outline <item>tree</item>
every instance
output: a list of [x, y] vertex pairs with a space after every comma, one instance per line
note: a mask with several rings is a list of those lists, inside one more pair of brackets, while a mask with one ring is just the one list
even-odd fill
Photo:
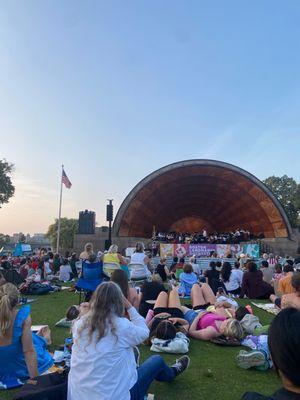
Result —
[[11, 178], [10, 176], [13, 170], [13, 164], [8, 163], [7, 161], [3, 159], [4, 160], [0, 160], [0, 208], [4, 203], [8, 203], [9, 199], [14, 195], [15, 189], [15, 188], [12, 183]]
[[[75, 235], [78, 231], [78, 220], [76, 219], [61, 218], [60, 231], [60, 248], [65, 250], [69, 250], [73, 248], [74, 239]], [[50, 240], [52, 247], [56, 248], [57, 235], [58, 223], [58, 219], [56, 219], [54, 224], [50, 225], [46, 234], [46, 235]]]
[[11, 236], [7, 235], [0, 233], [0, 244], [2, 245], [10, 243], [10, 237]]
[[19, 234], [19, 238], [18, 242], [21, 243], [25, 243], [26, 241], [26, 237], [21, 231]]
[[300, 204], [300, 186], [294, 179], [285, 175], [281, 177], [272, 176], [263, 181], [266, 186], [272, 191], [275, 196], [279, 201], [283, 207], [290, 221], [293, 228], [299, 226]]

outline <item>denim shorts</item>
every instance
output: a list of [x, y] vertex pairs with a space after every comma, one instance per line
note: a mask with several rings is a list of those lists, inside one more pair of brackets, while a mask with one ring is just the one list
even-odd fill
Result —
[[191, 309], [187, 311], [184, 315], [184, 319], [191, 325], [196, 317], [198, 316], [198, 313], [195, 311]]

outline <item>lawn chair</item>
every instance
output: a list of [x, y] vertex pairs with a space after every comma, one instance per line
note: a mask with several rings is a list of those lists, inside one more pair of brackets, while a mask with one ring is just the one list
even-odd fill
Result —
[[142, 283], [151, 279], [151, 274], [147, 267], [143, 264], [137, 263], [130, 263], [128, 266], [130, 273], [130, 281], [134, 283], [138, 283], [142, 284]]
[[93, 293], [96, 289], [98, 285], [102, 283], [103, 275], [103, 270], [101, 262], [97, 262], [93, 263], [83, 262], [82, 265], [82, 274], [76, 284], [75, 289], [79, 291], [79, 305], [81, 302], [81, 298], [82, 292], [86, 294], [87, 293]]
[[111, 278], [112, 273], [116, 270], [120, 270], [122, 268], [116, 263], [111, 262], [113, 263], [105, 262], [107, 263], [103, 263], [103, 273], [109, 278]]

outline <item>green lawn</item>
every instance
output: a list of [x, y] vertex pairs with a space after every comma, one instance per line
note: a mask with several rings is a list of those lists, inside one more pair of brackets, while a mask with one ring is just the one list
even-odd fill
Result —
[[[240, 399], [244, 391], [257, 391], [267, 395], [271, 393], [279, 387], [279, 381], [273, 371], [261, 372], [250, 370], [246, 371], [237, 367], [235, 363], [235, 356], [240, 348], [221, 347], [210, 343], [192, 340], [189, 354], [191, 361], [190, 368], [170, 384], [156, 382], [152, 385], [149, 392], [154, 393], [156, 400], [187, 400], [191, 399], [228, 400]], [[64, 338], [69, 334], [67, 329], [54, 327], [55, 322], [63, 317], [68, 306], [78, 303], [78, 295], [65, 291], [37, 297], [37, 301], [32, 304], [32, 324], [47, 324], [51, 327], [53, 343], [51, 351], [64, 342]], [[273, 317], [269, 314], [253, 307], [255, 312], [263, 324], [268, 324]], [[140, 346], [142, 361], [153, 353], [145, 346]], [[0, 399], [12, 399], [14, 391], [0, 391]], [[171, 363], [175, 360], [176, 356], [172, 355], [163, 355], [166, 362]], [[213, 373], [208, 373], [209, 368]]]

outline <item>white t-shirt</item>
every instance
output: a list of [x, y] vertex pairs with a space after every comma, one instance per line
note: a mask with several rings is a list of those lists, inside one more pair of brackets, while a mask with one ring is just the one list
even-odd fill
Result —
[[139, 267], [135, 267], [134, 269], [130, 269], [131, 278], [134, 279], [144, 278], [151, 275], [151, 273], [149, 270], [147, 265], [145, 264], [144, 259], [147, 257], [145, 253], [133, 253], [131, 257], [131, 259], [130, 263], [135, 264], [141, 264], [141, 266]]
[[72, 270], [70, 265], [68, 264], [66, 265], [61, 265], [60, 267], [59, 280], [62, 281], [69, 281], [70, 279], [70, 273], [72, 273]]
[[130, 321], [126, 318], [115, 317], [114, 322], [116, 329], [115, 336], [108, 330], [107, 335], [97, 342], [95, 333], [90, 342], [88, 332], [85, 328], [79, 337], [78, 331], [84, 321], [85, 316], [81, 318], [74, 323], [72, 330], [74, 343], [72, 348], [71, 365], [68, 381], [68, 400], [81, 400], [85, 399], [92, 400], [130, 400], [130, 390], [135, 384], [137, 380], [137, 372], [133, 349], [133, 346], [138, 345], [148, 337], [149, 331], [144, 318], [139, 315], [135, 308], [131, 307], [128, 311]]
[[243, 272], [237, 269], [232, 269], [230, 277], [228, 282], [224, 282], [224, 284], [226, 288], [226, 290], [230, 291], [238, 289], [241, 285], [242, 281], [242, 276]]

